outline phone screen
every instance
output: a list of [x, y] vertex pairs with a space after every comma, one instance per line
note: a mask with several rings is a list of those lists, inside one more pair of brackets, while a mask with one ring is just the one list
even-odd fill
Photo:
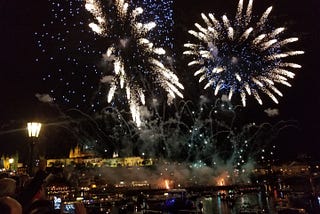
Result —
[[64, 205], [63, 213], [74, 214], [75, 212], [75, 207], [74, 202], [65, 202]]
[[54, 196], [54, 209], [56, 210], [60, 210], [61, 208], [61, 198], [59, 197]]

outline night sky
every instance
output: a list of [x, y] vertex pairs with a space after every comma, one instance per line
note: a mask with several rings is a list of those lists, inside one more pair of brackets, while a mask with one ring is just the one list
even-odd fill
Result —
[[[23, 144], [26, 139], [22, 137], [25, 133], [24, 127], [27, 121], [36, 118], [49, 123], [57, 121], [55, 117], [57, 113], [53, 108], [46, 104], [39, 102], [35, 96], [36, 93], [46, 93], [44, 83], [42, 79], [44, 65], [34, 62], [39, 51], [36, 46], [34, 33], [40, 29], [42, 24], [47, 22], [49, 9], [47, 1], [41, 0], [23, 1], [15, 0], [0, 0], [0, 67], [1, 71], [0, 82], [0, 155], [5, 151], [11, 153]], [[296, 58], [295, 62], [304, 66], [296, 72], [296, 77], [291, 82], [293, 87], [281, 89], [285, 97], [280, 98], [278, 105], [268, 102], [262, 106], [248, 102], [249, 106], [246, 111], [251, 113], [244, 116], [246, 120], [263, 120], [264, 110], [268, 108], [279, 108], [280, 115], [268, 119], [273, 122], [283, 120], [296, 120], [299, 128], [286, 130], [281, 133], [277, 142], [284, 154], [293, 156], [299, 153], [309, 153], [319, 157], [320, 131], [319, 121], [320, 117], [320, 86], [319, 82], [320, 74], [318, 67], [320, 44], [320, 25], [318, 21], [320, 14], [320, 4], [318, 0], [309, 0], [305, 1], [289, 0], [260, 1], [255, 0], [253, 10], [253, 14], [260, 15], [270, 5], [274, 6], [270, 16], [277, 27], [288, 26], [287, 32], [300, 38], [299, 42], [295, 44], [296, 50], [302, 49], [306, 53]], [[200, 12], [214, 12], [219, 17], [225, 13], [230, 17], [234, 16], [237, 1], [207, 0], [191, 1], [179, 0], [174, 3], [175, 26], [174, 31], [176, 47], [180, 47], [191, 38], [186, 31], [192, 28], [194, 22], [201, 22]], [[185, 94], [186, 99], [193, 99], [196, 95], [194, 90], [186, 87]], [[191, 79], [183, 72], [183, 81], [187, 82]], [[181, 57], [181, 53], [177, 53], [177, 58]]]

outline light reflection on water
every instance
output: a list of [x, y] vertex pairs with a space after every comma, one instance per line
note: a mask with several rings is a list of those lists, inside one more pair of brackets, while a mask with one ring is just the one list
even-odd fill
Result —
[[208, 197], [204, 197], [198, 198], [196, 202], [194, 202], [198, 205], [200, 201], [203, 203], [203, 214], [210, 214], [214, 213], [223, 214], [234, 214], [238, 213], [242, 209], [260, 210], [260, 211], [264, 209], [268, 213], [277, 213], [274, 209], [274, 203], [272, 199], [265, 197], [262, 196], [261, 193], [251, 193], [249, 194], [245, 194], [238, 196], [235, 200], [234, 204], [231, 203], [217, 196]]

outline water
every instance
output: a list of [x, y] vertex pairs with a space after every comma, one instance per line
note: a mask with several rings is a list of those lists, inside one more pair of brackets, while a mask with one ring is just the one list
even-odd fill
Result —
[[273, 199], [271, 198], [263, 197], [261, 193], [248, 193], [250, 194], [245, 194], [238, 196], [232, 201], [223, 199], [223, 198], [218, 196], [202, 197], [197, 198], [195, 202], [197, 205], [197, 211], [199, 211], [199, 202], [202, 202], [203, 206], [202, 213], [205, 214], [210, 214], [214, 213], [221, 214], [232, 214], [239, 213], [240, 210], [248, 210], [263, 211], [267, 213], [276, 213]]
[[[224, 192], [216, 192], [211, 195], [203, 196], [195, 196], [190, 195], [185, 198], [184, 204], [191, 204], [188, 202], [192, 201], [193, 206], [181, 206], [181, 203], [176, 203], [176, 207], [180, 207], [175, 209], [174, 210], [173, 206], [169, 209], [167, 209], [172, 211], [163, 212], [168, 214], [181, 213], [195, 213], [210, 214], [214, 213], [221, 214], [235, 214], [241, 211], [250, 211], [253, 213], [277, 213], [275, 209], [275, 204], [273, 199], [265, 195], [260, 192], [256, 192], [240, 194], [236, 195], [231, 194], [227, 194]], [[149, 209], [149, 211], [159, 211], [162, 209]], [[158, 208], [163, 206], [161, 204]], [[154, 205], [153, 208], [157, 208]]]
[[250, 213], [263, 213], [276, 214], [279, 208], [287, 208], [291, 207], [296, 208], [303, 208], [309, 213], [320, 213], [319, 206], [315, 206], [309, 197], [297, 197], [295, 193], [274, 192], [274, 194], [270, 191], [267, 195], [264, 191], [236, 192], [232, 190], [207, 191], [207, 189], [200, 191], [187, 191], [183, 189], [175, 189], [175, 191], [171, 190], [164, 195], [162, 191], [152, 192], [147, 191], [142, 194], [142, 192], [135, 194], [127, 195], [117, 194], [112, 197], [108, 194], [104, 196], [100, 195], [103, 198], [98, 199], [93, 202], [87, 201], [86, 206], [91, 212], [96, 214], [101, 213], [124, 213], [128, 214], [139, 213], [160, 213], [169, 214], [186, 213], [190, 214], [194, 213], [203, 214], [227, 214]]

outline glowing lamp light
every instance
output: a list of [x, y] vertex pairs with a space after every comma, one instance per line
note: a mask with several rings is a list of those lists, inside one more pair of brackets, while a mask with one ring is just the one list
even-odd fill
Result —
[[31, 137], [36, 137], [36, 139], [39, 135], [41, 128], [42, 124], [38, 122], [28, 122], [27, 124], [28, 136]]
[[34, 156], [33, 152], [36, 138], [38, 139], [42, 124], [38, 122], [28, 122], [27, 124], [28, 136], [32, 139], [32, 143], [30, 145], [30, 152], [29, 168], [29, 175], [32, 175], [33, 173], [33, 160]]
[[13, 164], [14, 163], [14, 159], [12, 158], [11, 158], [8, 160], [9, 164]]
[[13, 168], [14, 158], [9, 158], [8, 163], [9, 161], [9, 170], [13, 170]]

